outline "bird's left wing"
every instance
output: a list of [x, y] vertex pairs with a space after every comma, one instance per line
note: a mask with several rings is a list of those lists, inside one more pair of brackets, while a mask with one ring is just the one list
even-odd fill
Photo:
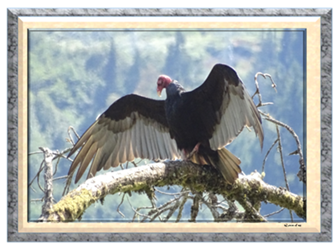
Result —
[[185, 94], [189, 101], [197, 102], [204, 106], [206, 104], [211, 105], [211, 111], [201, 112], [203, 106], [200, 106], [200, 118], [204, 118], [201, 121], [207, 125], [207, 131], [211, 148], [215, 150], [219, 149], [232, 142], [239, 134], [245, 126], [253, 127], [254, 131], [258, 135], [261, 147], [263, 146], [263, 132], [260, 115], [252, 99], [249, 95], [244, 85], [233, 68], [227, 65], [221, 64], [216, 64], [211, 71], [204, 83], [196, 89]]
[[121, 98], [114, 103], [93, 123], [77, 142], [69, 154], [68, 157], [75, 153], [81, 147], [69, 170], [68, 175], [72, 174], [79, 167], [76, 177], [75, 184], [80, 179], [92, 160], [93, 160], [87, 177], [90, 178], [103, 168], [106, 170], [111, 167], [115, 167], [127, 161], [132, 161], [136, 158], [157, 159], [175, 159], [180, 158], [181, 154], [177, 148], [175, 140], [170, 137], [167, 121], [165, 115], [164, 101], [159, 101], [150, 99], [132, 94]]

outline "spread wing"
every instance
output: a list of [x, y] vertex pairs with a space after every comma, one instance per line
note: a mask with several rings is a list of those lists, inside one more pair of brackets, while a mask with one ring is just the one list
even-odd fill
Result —
[[69, 154], [68, 157], [75, 153], [81, 147], [69, 170], [68, 175], [72, 174], [79, 166], [75, 181], [76, 184], [92, 161], [91, 165], [87, 178], [93, 177], [100, 169], [108, 170], [111, 167], [115, 167], [127, 161], [132, 161], [136, 158], [157, 159], [176, 159], [181, 157], [180, 152], [177, 148], [175, 140], [171, 138], [165, 114], [164, 101], [158, 101], [132, 94], [123, 97], [115, 102], [91, 125], [77, 142]]
[[264, 138], [260, 115], [252, 99], [249, 95], [244, 85], [234, 69], [229, 66], [222, 64], [216, 64], [211, 71], [204, 83], [199, 87], [194, 90], [187, 93], [187, 96], [191, 101], [201, 103], [206, 103], [211, 105], [212, 112], [200, 113], [200, 116], [204, 117], [203, 123], [206, 123], [207, 127], [206, 129], [210, 137], [209, 142], [212, 149], [217, 150], [232, 142], [239, 134], [245, 126], [252, 127], [257, 135], [258, 135], [261, 147], [263, 146], [263, 140]]

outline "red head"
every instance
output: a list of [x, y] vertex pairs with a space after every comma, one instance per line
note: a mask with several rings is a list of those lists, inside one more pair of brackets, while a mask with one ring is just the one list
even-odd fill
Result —
[[172, 80], [169, 76], [165, 75], [160, 75], [157, 82], [157, 93], [160, 97], [161, 95], [162, 90], [168, 86], [172, 81]]

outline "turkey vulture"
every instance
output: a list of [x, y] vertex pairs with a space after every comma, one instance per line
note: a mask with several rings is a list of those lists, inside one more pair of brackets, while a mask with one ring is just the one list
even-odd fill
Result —
[[197, 164], [209, 164], [214, 166], [223, 176], [228, 183], [232, 184], [241, 172], [239, 165], [241, 161], [224, 147], [234, 140], [245, 126], [253, 127], [262, 148], [263, 140], [263, 130], [261, 124], [261, 118], [256, 107], [235, 70], [228, 65], [216, 64], [202, 85], [192, 91], [188, 92], [179, 84], [164, 74], [159, 77], [157, 83], [157, 92], [160, 96], [162, 89], [166, 89], [167, 97], [165, 101], [155, 100], [132, 94], [124, 96], [116, 101], [91, 125], [77, 142], [69, 153], [68, 157], [81, 148], [71, 165], [68, 174], [71, 175], [79, 167], [75, 180], [76, 184], [92, 161], [87, 178], [95, 176], [96, 172], [102, 169], [106, 170], [128, 161], [132, 161], [136, 158], [157, 159], [169, 159], [173, 160], [181, 158], [188, 159]]

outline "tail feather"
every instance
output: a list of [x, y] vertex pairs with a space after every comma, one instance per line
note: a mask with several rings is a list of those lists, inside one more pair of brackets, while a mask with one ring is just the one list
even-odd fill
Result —
[[241, 171], [241, 169], [239, 165], [241, 162], [239, 159], [228, 150], [226, 148], [222, 148], [222, 149], [217, 151], [218, 153], [218, 161], [214, 161], [214, 159], [210, 157], [208, 157], [211, 162], [211, 164], [215, 166], [216, 169], [220, 171], [223, 176], [228, 183], [233, 184], [238, 177], [238, 175]]
[[203, 165], [208, 164], [213, 166], [221, 173], [224, 178], [229, 184], [233, 184], [238, 177], [238, 174], [242, 172], [240, 166], [241, 160], [234, 155], [228, 150], [225, 147], [219, 150], [215, 151], [210, 148], [211, 147], [201, 145], [198, 151], [188, 158], [192, 163]]

